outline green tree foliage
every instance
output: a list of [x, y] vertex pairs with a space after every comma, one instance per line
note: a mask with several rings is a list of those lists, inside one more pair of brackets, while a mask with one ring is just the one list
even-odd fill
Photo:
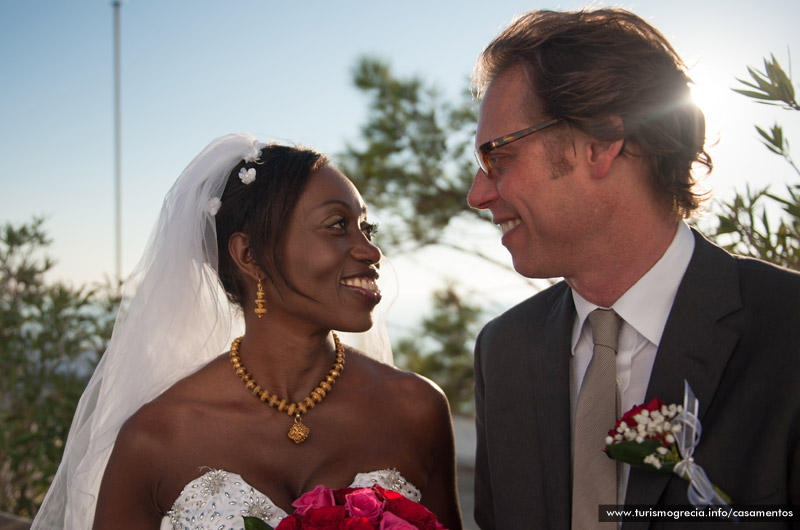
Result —
[[469, 415], [474, 413], [473, 391], [474, 385], [474, 373], [472, 355], [477, 319], [481, 312], [480, 307], [472, 304], [459, 295], [453, 285], [449, 285], [433, 294], [434, 304], [432, 315], [423, 320], [421, 333], [413, 337], [401, 339], [394, 350], [399, 364], [410, 370], [424, 375], [435, 381], [441, 386], [448, 398], [454, 413]]
[[736, 78], [741, 83], [750, 89], [732, 89], [736, 92], [759, 101], [764, 104], [775, 105], [791, 110], [800, 110], [800, 107], [795, 99], [795, 92], [790, 76], [786, 74], [773, 55], [768, 59], [764, 58], [764, 72], [748, 67], [752, 82]]
[[61, 283], [46, 284], [44, 277], [54, 264], [43, 252], [50, 242], [42, 227], [42, 219], [18, 226], [7, 224], [0, 229], [0, 510], [26, 517], [34, 516], [61, 460], [64, 444], [79, 397], [110, 335], [117, 298], [109, 293], [102, 297], [97, 290], [70, 287]]
[[[721, 204], [721, 212], [717, 214], [718, 225], [710, 236], [734, 252], [761, 259], [800, 271], [800, 184], [787, 184], [785, 197], [769, 193], [769, 187], [753, 190], [748, 186], [743, 194], [737, 192], [733, 200]], [[769, 59], [765, 58], [763, 72], [748, 66], [751, 80], [736, 79], [748, 88], [732, 90], [763, 104], [775, 105], [791, 111], [800, 111], [791, 79], [772, 55]], [[791, 157], [788, 140], [784, 136], [782, 127], [776, 123], [768, 130], [759, 126], [755, 127], [762, 142], [769, 151], [784, 158], [799, 177], [800, 170]], [[776, 220], [764, 204], [778, 206], [784, 214]]]
[[396, 252], [428, 245], [443, 245], [473, 253], [457, 244], [446, 242], [442, 233], [456, 217], [488, 221], [485, 215], [469, 207], [465, 199], [476, 169], [472, 151], [476, 120], [475, 105], [468, 91], [464, 91], [463, 100], [455, 106], [442, 101], [435, 88], [427, 85], [418, 77], [401, 78], [394, 75], [388, 64], [374, 58], [364, 57], [359, 60], [353, 72], [353, 84], [369, 97], [368, 117], [361, 128], [361, 138], [357, 144], [349, 143], [339, 162], [343, 170], [354, 182], [370, 205], [389, 218], [388, 229], [380, 232], [381, 244]]
[[[465, 200], [477, 168], [472, 153], [477, 118], [475, 102], [466, 88], [456, 105], [443, 101], [436, 89], [416, 76], [402, 77], [394, 75], [388, 64], [378, 59], [365, 57], [358, 60], [353, 72], [354, 86], [368, 97], [368, 112], [358, 140], [347, 145], [346, 152], [338, 158], [340, 166], [354, 182], [370, 206], [378, 211], [382, 222], [377, 242], [387, 254], [394, 255], [433, 245], [474, 255], [503, 267], [509, 267], [468, 244], [460, 233], [448, 238], [448, 229], [457, 218], [484, 224], [492, 220], [484, 213], [470, 208]], [[423, 320], [412, 338], [401, 339], [394, 347], [398, 366], [428, 376], [443, 388], [455, 413], [471, 414], [473, 407], [473, 364], [472, 351], [480, 308], [457, 294], [455, 286], [449, 285], [433, 294], [433, 313]]]
[[[352, 179], [371, 208], [376, 209], [381, 220], [377, 243], [389, 255], [396, 255], [433, 245], [475, 256], [508, 270], [510, 266], [488, 255], [464, 236], [463, 229], [469, 223], [486, 225], [492, 221], [488, 213], [470, 208], [465, 201], [478, 165], [472, 156], [477, 119], [477, 105], [466, 88], [459, 99], [453, 103], [443, 100], [435, 87], [416, 76], [396, 76], [386, 62], [370, 57], [361, 57], [353, 69], [353, 85], [368, 98], [368, 112], [358, 140], [348, 143], [345, 153], [338, 157], [339, 166]], [[473, 408], [473, 361], [472, 352], [480, 306], [457, 294], [455, 286], [449, 284], [435, 293], [433, 314], [423, 320], [414, 337], [401, 340], [394, 348], [398, 365], [431, 378], [444, 389], [455, 412], [469, 414]], [[449, 230], [457, 220], [466, 221]]]

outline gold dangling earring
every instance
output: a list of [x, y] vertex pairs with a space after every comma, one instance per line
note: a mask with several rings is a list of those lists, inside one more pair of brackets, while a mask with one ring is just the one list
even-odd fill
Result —
[[254, 310], [255, 314], [260, 318], [267, 313], [267, 309], [264, 307], [265, 301], [265, 295], [260, 277], [259, 276], [257, 287], [257, 297], [255, 301], [256, 306]]

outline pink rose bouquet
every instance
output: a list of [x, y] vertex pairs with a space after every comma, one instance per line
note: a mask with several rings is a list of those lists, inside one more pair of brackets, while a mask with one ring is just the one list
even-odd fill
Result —
[[[445, 530], [435, 515], [420, 504], [408, 499], [401, 494], [375, 485], [369, 488], [356, 488], [330, 489], [319, 485], [312, 490], [305, 493], [293, 503], [295, 511], [280, 522], [275, 530]], [[268, 525], [259, 519], [245, 516], [245, 530], [271, 529]]]

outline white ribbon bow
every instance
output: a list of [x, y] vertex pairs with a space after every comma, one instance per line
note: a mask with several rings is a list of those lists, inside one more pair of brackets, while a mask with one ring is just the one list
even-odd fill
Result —
[[702, 427], [697, 415], [699, 410], [699, 402], [689, 385], [685, 380], [683, 411], [674, 418], [673, 423], [681, 424], [681, 428], [676, 435], [676, 441], [681, 459], [673, 468], [673, 472], [680, 476], [689, 480], [687, 496], [693, 506], [728, 506], [727, 502], [723, 499], [715, 489], [704, 470], [693, 460], [693, 453], [701, 437]]

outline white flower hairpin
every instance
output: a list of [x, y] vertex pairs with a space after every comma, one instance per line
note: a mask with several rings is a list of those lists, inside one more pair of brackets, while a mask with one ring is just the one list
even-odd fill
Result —
[[208, 202], [207, 208], [209, 212], [212, 216], [216, 216], [221, 206], [221, 199], [217, 197], [212, 197]]
[[247, 149], [242, 158], [249, 163], [256, 162], [260, 157], [262, 153], [261, 149], [267, 145], [263, 144], [258, 141], [259, 140], [254, 140], [252, 145]]
[[246, 185], [248, 185], [255, 181], [256, 175], [256, 170], [253, 168], [241, 168], [239, 172], [239, 177], [242, 182]]
[[[254, 140], [244, 153], [242, 159], [247, 163], [258, 163], [262, 153], [262, 148], [268, 145], [261, 143], [257, 140]], [[248, 185], [255, 181], [257, 172], [255, 168], [246, 168], [242, 167], [237, 175], [244, 185]], [[212, 197], [207, 204], [207, 211], [215, 217], [222, 205], [220, 197]]]

